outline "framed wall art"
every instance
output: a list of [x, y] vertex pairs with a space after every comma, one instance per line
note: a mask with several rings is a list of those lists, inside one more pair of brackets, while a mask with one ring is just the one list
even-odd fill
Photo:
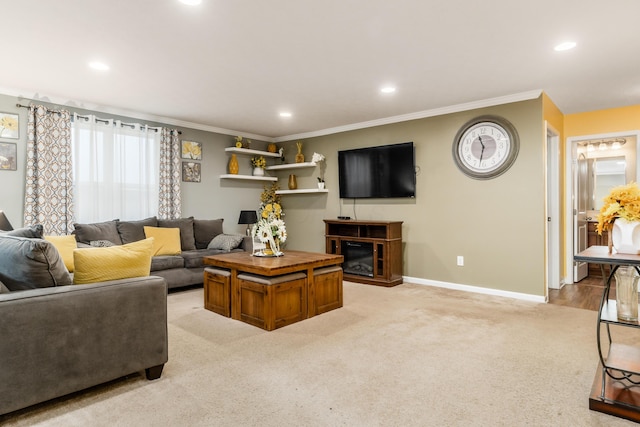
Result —
[[8, 143], [0, 142], [0, 170], [6, 170], [17, 171], [17, 143]]
[[182, 159], [201, 160], [202, 158], [202, 145], [200, 142], [188, 141], [182, 141]]
[[182, 162], [182, 182], [201, 182], [201, 163], [191, 162]]
[[19, 139], [19, 115], [17, 114], [8, 113], [0, 112], [0, 138], [15, 139]]

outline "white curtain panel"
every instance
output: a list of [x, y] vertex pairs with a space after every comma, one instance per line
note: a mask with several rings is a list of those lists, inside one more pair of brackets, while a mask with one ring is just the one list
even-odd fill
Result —
[[128, 124], [115, 120], [99, 119], [92, 115], [86, 116], [75, 114], [72, 129], [73, 166], [75, 189], [75, 214], [76, 222], [87, 223], [117, 219], [124, 220], [138, 220], [158, 214], [159, 199], [160, 129], [136, 124]]

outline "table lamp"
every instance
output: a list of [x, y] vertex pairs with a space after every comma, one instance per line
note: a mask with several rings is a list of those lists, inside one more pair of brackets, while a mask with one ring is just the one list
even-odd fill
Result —
[[250, 225], [257, 223], [257, 211], [242, 210], [240, 213], [238, 224], [247, 224], [247, 229], [246, 231], [247, 235], [250, 235]]
[[4, 212], [0, 210], [0, 230], [5, 231], [9, 231], [13, 230], [13, 228], [10, 223]]

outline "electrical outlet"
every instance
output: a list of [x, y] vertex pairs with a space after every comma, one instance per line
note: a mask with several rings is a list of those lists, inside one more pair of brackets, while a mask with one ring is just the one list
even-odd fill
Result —
[[457, 266], [464, 266], [464, 256], [457, 256]]

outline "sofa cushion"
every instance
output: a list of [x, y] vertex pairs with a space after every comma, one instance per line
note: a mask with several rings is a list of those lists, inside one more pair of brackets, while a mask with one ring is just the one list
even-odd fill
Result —
[[131, 243], [137, 241], [142, 240], [146, 238], [144, 231], [144, 226], [157, 227], [158, 225], [158, 221], [156, 216], [137, 221], [117, 221], [117, 229], [123, 244]]
[[237, 248], [244, 240], [244, 235], [236, 235], [220, 234], [212, 239], [212, 240], [207, 247], [209, 249], [219, 249], [225, 252], [229, 252], [233, 249]]
[[[204, 267], [204, 262], [203, 258], [207, 256], [215, 255], [220, 254], [225, 252], [219, 249], [204, 249], [200, 250], [188, 251], [183, 251], [180, 256], [184, 259], [184, 268], [200, 268]], [[237, 252], [242, 251], [241, 249], [235, 249], [231, 252]]]
[[195, 243], [196, 249], [205, 249], [214, 237], [223, 233], [223, 218], [218, 219], [208, 220], [202, 220], [194, 219], [194, 227]]
[[86, 243], [88, 244], [92, 241], [107, 240], [117, 245], [121, 245], [122, 241], [117, 229], [117, 220], [113, 220], [100, 223], [82, 224], [74, 223], [74, 233], [78, 242]]
[[44, 236], [44, 239], [52, 243], [59, 253], [63, 261], [65, 266], [69, 272], [74, 272], [73, 256], [73, 252], [77, 247], [77, 243], [74, 235], [67, 235], [65, 236]]
[[0, 232], [2, 234], [11, 236], [31, 238], [43, 238], [43, 227], [40, 223], [32, 226], [21, 228], [9, 231], [4, 231]]
[[148, 238], [153, 238], [153, 245], [152, 254], [153, 256], [168, 255], [177, 255], [181, 253], [180, 228], [169, 228], [145, 226], [144, 229], [145, 236]]
[[158, 220], [158, 226], [168, 228], [180, 228], [181, 248], [182, 251], [192, 250], [196, 249], [195, 245], [194, 228], [194, 217], [188, 217], [190, 218], [185, 218], [169, 220]]
[[75, 269], [73, 283], [78, 284], [84, 284], [137, 277], [148, 276], [150, 272], [153, 239], [145, 239], [140, 241], [118, 246], [99, 248], [91, 248], [75, 249], [74, 254], [74, 263]]
[[156, 256], [152, 257], [151, 266], [151, 270], [152, 272], [171, 269], [176, 268], [184, 268], [185, 264], [185, 259], [181, 256], [176, 255], [172, 256]]
[[0, 279], [9, 290], [14, 291], [37, 288], [68, 285], [72, 283], [71, 277], [57, 249], [48, 241], [41, 239], [14, 236], [0, 235]]

